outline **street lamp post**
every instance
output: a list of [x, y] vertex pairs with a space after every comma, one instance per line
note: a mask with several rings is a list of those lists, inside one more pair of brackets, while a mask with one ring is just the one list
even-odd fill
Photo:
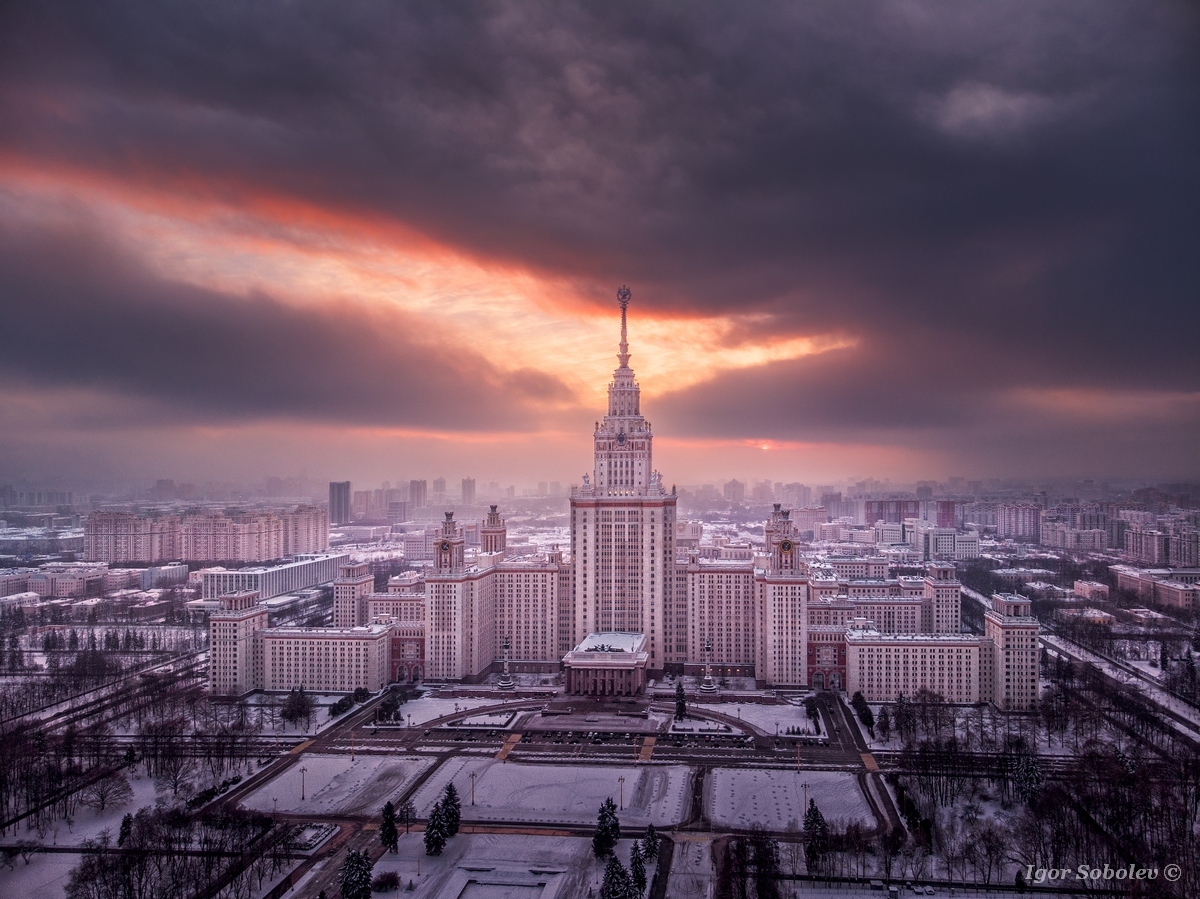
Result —
[[307, 769], [306, 767], [302, 766], [300, 770], [302, 782], [302, 786], [301, 797], [302, 801], [306, 799], [305, 788], [305, 777]]
[[476, 780], [477, 772], [473, 771], [469, 774], [471, 782], [471, 805], [474, 806], [475, 804], [475, 784]]
[[618, 778], [619, 786], [619, 809], [623, 811], [623, 785], [625, 781], [624, 775]]
[[277, 804], [278, 800], [276, 797], [272, 797], [273, 807], [273, 824], [277, 816]]

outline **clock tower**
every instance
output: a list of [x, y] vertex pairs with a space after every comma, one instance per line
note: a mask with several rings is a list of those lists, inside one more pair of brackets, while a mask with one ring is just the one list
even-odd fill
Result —
[[453, 520], [453, 512], [446, 512], [441, 532], [437, 535], [434, 550], [436, 572], [440, 574], [451, 574], [460, 572], [464, 569], [465, 553], [465, 539], [462, 531]]

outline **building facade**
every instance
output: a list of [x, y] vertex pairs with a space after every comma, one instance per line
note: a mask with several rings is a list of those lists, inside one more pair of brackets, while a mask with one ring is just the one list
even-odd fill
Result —
[[651, 425], [640, 412], [640, 388], [628, 363], [631, 357], [627, 339], [627, 307], [631, 294], [624, 287], [617, 293], [621, 308], [621, 337], [617, 356], [619, 363], [608, 389], [608, 410], [603, 420], [597, 423], [593, 434], [594, 454], [592, 475], [584, 475], [582, 487], [572, 491], [570, 502], [571, 558], [574, 573], [574, 630], [577, 640], [592, 632], [632, 632], [646, 635], [651, 668], [661, 670], [667, 660], [674, 660], [665, 643], [665, 617], [676, 612], [667, 608], [674, 596], [675, 568], [676, 494], [665, 490], [660, 474], [653, 468]]

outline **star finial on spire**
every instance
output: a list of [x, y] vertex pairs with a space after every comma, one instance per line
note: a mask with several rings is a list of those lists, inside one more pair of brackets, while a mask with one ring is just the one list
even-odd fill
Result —
[[617, 298], [621, 308], [621, 338], [618, 357], [621, 367], [627, 367], [630, 356], [628, 351], [627, 334], [627, 307], [631, 298], [631, 290], [623, 284], [617, 291]]

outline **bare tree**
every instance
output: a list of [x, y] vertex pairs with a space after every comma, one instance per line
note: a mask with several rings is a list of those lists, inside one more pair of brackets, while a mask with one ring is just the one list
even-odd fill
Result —
[[181, 789], [187, 785], [196, 771], [195, 760], [181, 752], [175, 752], [160, 758], [156, 783], [162, 789], [170, 789], [173, 795], [178, 795]]
[[84, 805], [101, 813], [110, 806], [119, 808], [128, 803], [133, 797], [133, 791], [124, 773], [116, 772], [99, 778], [88, 785], [82, 792], [82, 801]]

